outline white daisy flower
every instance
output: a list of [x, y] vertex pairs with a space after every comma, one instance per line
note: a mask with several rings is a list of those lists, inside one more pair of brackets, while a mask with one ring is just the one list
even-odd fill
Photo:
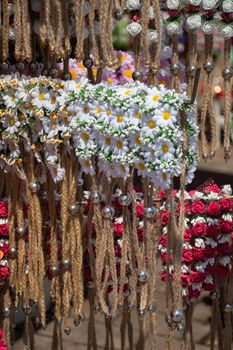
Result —
[[173, 154], [175, 151], [175, 149], [172, 143], [166, 139], [161, 138], [159, 139], [158, 140], [156, 144], [157, 144], [156, 150], [161, 158], [165, 160], [168, 160], [173, 158]]
[[153, 108], [157, 108], [159, 101], [159, 100], [161, 96], [161, 92], [155, 87], [151, 88], [153, 89], [148, 89], [147, 92], [147, 96], [145, 98], [145, 104], [148, 109]]
[[92, 163], [90, 159], [87, 159], [79, 158], [79, 162], [84, 173], [87, 174], [94, 175], [95, 173]]
[[2, 97], [6, 108], [10, 108], [12, 109], [16, 108], [17, 102], [16, 96], [15, 95], [13, 90], [11, 94], [10, 91], [8, 93], [3, 95], [3, 97]]
[[58, 182], [62, 180], [65, 173], [65, 170], [58, 165], [60, 164], [52, 163], [48, 162], [47, 165], [52, 178], [54, 182]]
[[50, 94], [46, 88], [44, 87], [40, 87], [36, 86], [30, 91], [31, 101], [32, 104], [36, 109], [47, 108], [45, 107], [49, 105], [50, 97], [51, 99]]
[[172, 127], [177, 120], [177, 118], [178, 112], [173, 108], [167, 104], [164, 105], [164, 106], [160, 108], [155, 110], [154, 115], [156, 122], [158, 126], [165, 127], [167, 126]]
[[119, 129], [121, 130], [125, 128], [128, 123], [129, 119], [128, 115], [124, 112], [122, 110], [116, 109], [115, 109], [111, 115], [109, 119], [109, 123], [114, 129], [119, 130]]
[[142, 135], [146, 137], [151, 137], [152, 139], [155, 134], [156, 129], [157, 125], [155, 116], [151, 116], [146, 115], [148, 116], [144, 116], [142, 120], [142, 126], [141, 131]]

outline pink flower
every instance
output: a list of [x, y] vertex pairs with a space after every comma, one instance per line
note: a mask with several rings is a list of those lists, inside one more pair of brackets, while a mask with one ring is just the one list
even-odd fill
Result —
[[116, 237], [121, 238], [123, 234], [123, 223], [114, 223], [114, 233], [118, 236]]
[[205, 234], [206, 226], [206, 224], [204, 223], [198, 223], [194, 225], [192, 229], [193, 234], [196, 236], [200, 236]]
[[231, 253], [231, 248], [229, 244], [230, 243], [222, 243], [224, 244], [219, 244], [217, 248], [218, 253], [222, 255], [230, 255]]
[[9, 274], [9, 268], [6, 266], [1, 266], [0, 269], [0, 279], [6, 280], [8, 278]]
[[232, 208], [232, 200], [229, 198], [223, 198], [225, 199], [221, 199], [220, 202], [220, 203], [222, 210], [227, 211], [231, 210]]
[[206, 236], [212, 237], [216, 237], [216, 236], [218, 233], [218, 225], [208, 225], [206, 228]]
[[198, 200], [194, 202], [191, 205], [191, 212], [194, 214], [203, 214], [205, 211], [205, 206], [202, 201]]
[[210, 185], [204, 188], [204, 191], [207, 192], [211, 192], [220, 193], [221, 191], [219, 187], [215, 184], [211, 184], [213, 185]]
[[229, 269], [228, 268], [221, 265], [217, 265], [215, 268], [215, 270], [216, 276], [217, 276], [221, 278], [225, 278], [229, 272]]
[[191, 271], [190, 275], [190, 279], [191, 283], [199, 284], [199, 283], [203, 282], [206, 276], [206, 274], [202, 272], [192, 271]]
[[198, 299], [198, 298], [200, 295], [201, 294], [199, 290], [193, 290], [191, 286], [189, 288], [189, 297], [192, 298]]
[[184, 249], [182, 253], [182, 261], [189, 262], [193, 261], [193, 254], [191, 249]]
[[137, 214], [137, 217], [142, 217], [144, 213], [144, 205], [142, 203], [138, 203], [137, 206], [136, 210]]
[[1, 224], [0, 227], [0, 235], [5, 236], [9, 237], [8, 236], [9, 234], [8, 231], [9, 225], [7, 224]]
[[219, 225], [219, 228], [221, 232], [227, 233], [231, 233], [233, 228], [233, 223], [228, 221], [221, 221]]
[[160, 238], [159, 243], [164, 247], [166, 247], [167, 243], [167, 235], [162, 235]]
[[169, 214], [167, 210], [163, 210], [162, 213], [161, 221], [162, 225], [167, 225], [169, 221]]
[[214, 288], [214, 284], [207, 283], [209, 284], [203, 283], [203, 287], [205, 291], [212, 291]]
[[0, 201], [0, 217], [4, 218], [7, 217], [8, 213], [8, 203], [4, 201]]
[[210, 202], [207, 208], [207, 213], [212, 216], [219, 216], [221, 213], [221, 207], [217, 202], [213, 201], [211, 202]]
[[184, 241], [190, 241], [191, 239], [192, 234], [192, 230], [190, 229], [186, 229], [184, 235]]
[[181, 274], [181, 280], [182, 286], [188, 286], [190, 282], [190, 278], [189, 275], [182, 273]]

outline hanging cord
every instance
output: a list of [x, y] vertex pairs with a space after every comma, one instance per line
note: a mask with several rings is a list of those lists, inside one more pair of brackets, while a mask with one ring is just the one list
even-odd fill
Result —
[[76, 0], [74, 4], [75, 17], [76, 23], [76, 39], [77, 37], [76, 49], [75, 53], [77, 61], [82, 61], [84, 58], [83, 48], [84, 44], [84, 34], [85, 18], [84, 13], [85, 15], [85, 0]]
[[90, 308], [89, 314], [88, 331], [87, 350], [97, 350], [96, 327], [95, 329], [95, 289], [93, 288], [89, 288], [88, 296]]
[[54, 0], [54, 9], [55, 13], [54, 18], [54, 23], [55, 31], [54, 29], [55, 40], [55, 44], [54, 55], [57, 60], [61, 58], [65, 58], [64, 41], [64, 25], [63, 18], [62, 5], [62, 1], [60, 0]]
[[[10, 326], [11, 319], [9, 315], [8, 317], [6, 317], [0, 318], [1, 323], [0, 325], [1, 327], [4, 331], [4, 337], [7, 345], [7, 349], [10, 350], [12, 350], [11, 341], [11, 324]], [[3, 302], [2, 309], [5, 308], [11, 310], [12, 303], [11, 301], [9, 289], [9, 285], [7, 283], [3, 291], [1, 291], [1, 305]]]
[[180, 71], [179, 60], [178, 41], [178, 35], [173, 35], [171, 39], [171, 44], [173, 52], [173, 55], [171, 69], [172, 76], [171, 81], [171, 87], [177, 92], [181, 91], [180, 90], [180, 80], [178, 75]]
[[23, 339], [23, 345], [22, 350], [35, 350], [35, 349], [34, 330], [32, 322], [30, 315], [25, 313], [25, 321]]
[[112, 26], [111, 22], [109, 25], [109, 23], [112, 19], [112, 1], [106, 0], [101, 0], [99, 5], [100, 17], [100, 42], [102, 50], [103, 58], [104, 62], [108, 67], [112, 67], [113, 63], [111, 60], [114, 57], [110, 57], [112, 56]]
[[54, 327], [52, 341], [52, 346], [51, 350], [63, 350], [62, 337], [61, 323], [55, 320], [54, 323]]
[[[2, 16], [2, 20], [0, 30], [1, 28], [1, 59], [2, 61], [6, 61], [8, 59], [9, 53], [9, 15], [8, 4], [8, 0], [2, 0], [1, 4]], [[0, 14], [1, 16], [1, 12]]]
[[62, 11], [63, 22], [64, 30], [64, 48], [65, 54], [64, 59], [68, 59], [67, 56], [70, 56], [71, 50], [70, 36], [69, 23], [68, 5], [67, 0], [63, 1], [61, 1]]
[[20, 60], [22, 57], [22, 46], [21, 48], [22, 42], [22, 36], [23, 36], [21, 24], [21, 10], [22, 12], [21, 4], [21, 0], [15, 0], [14, 3], [14, 20], [15, 38], [15, 56], [16, 60]]
[[90, 4], [89, 21], [89, 25], [90, 39], [92, 47], [93, 61], [95, 66], [98, 67], [99, 65], [99, 55], [98, 50], [95, 33], [94, 22], [95, 16], [96, 0], [90, 0]]
[[[213, 34], [209, 35], [205, 35], [205, 41], [206, 61], [204, 67], [206, 72], [204, 82], [204, 90], [202, 103], [201, 118], [201, 129], [202, 151], [202, 156], [205, 161], [209, 158], [213, 158], [215, 154], [216, 146], [216, 118], [214, 110], [213, 99], [213, 89], [212, 85], [213, 75], [213, 60], [212, 56], [213, 40]], [[207, 149], [206, 128], [206, 121], [207, 113], [208, 113], [210, 120], [211, 137], [210, 154]]]
[[183, 343], [181, 347], [181, 350], [195, 350], [192, 327], [192, 319], [193, 317], [194, 305], [191, 303], [187, 305], [187, 309], [185, 311], [185, 328], [183, 338]]
[[31, 29], [30, 15], [28, 5], [28, 0], [21, 0], [21, 22], [22, 34], [21, 41], [22, 39], [21, 45], [21, 49], [23, 53], [23, 57], [20, 58], [23, 60], [25, 60], [29, 62], [32, 60], [32, 42], [31, 33], [32, 27]]
[[142, 18], [141, 23], [142, 29], [140, 37], [140, 47], [143, 48], [144, 57], [145, 61], [145, 66], [149, 68], [150, 66], [149, 46], [148, 33], [148, 24], [149, 16], [150, 0], [145, 0], [143, 1], [143, 5]]
[[188, 54], [189, 60], [188, 65], [189, 65], [187, 70], [188, 72], [188, 79], [187, 94], [190, 99], [192, 94], [193, 88], [193, 84], [194, 84], [196, 68], [197, 60], [197, 47], [196, 49], [197, 41], [197, 36], [196, 32], [188, 32], [188, 36], [189, 52], [189, 56]]
[[[224, 302], [225, 302], [224, 309], [224, 327], [223, 334], [224, 338], [223, 339], [223, 344], [224, 350], [231, 350], [232, 348], [232, 312], [233, 298], [232, 294], [233, 286], [233, 278], [232, 273], [230, 273], [224, 287], [225, 287], [225, 291]], [[230, 313], [227, 309], [228, 306], [230, 306]]]
[[153, 58], [152, 59], [151, 65], [151, 69], [154, 79], [155, 84], [157, 81], [157, 73], [160, 67], [161, 54], [162, 44], [162, 32], [163, 28], [161, 22], [161, 14], [159, 0], [153, 0], [152, 3], [153, 8], [155, 16], [154, 20], [155, 20], [156, 31], [157, 33], [156, 52]]
[[231, 82], [232, 73], [231, 68], [231, 39], [227, 39], [226, 41], [225, 39], [224, 54], [224, 69], [222, 73], [223, 73], [224, 83], [224, 157], [226, 161], [230, 159], [231, 151], [230, 139], [231, 117], [231, 108], [232, 104], [231, 99], [232, 99], [231, 94], [231, 87], [232, 89]]

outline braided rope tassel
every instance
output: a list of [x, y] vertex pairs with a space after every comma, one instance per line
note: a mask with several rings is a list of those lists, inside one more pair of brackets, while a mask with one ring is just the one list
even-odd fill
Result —
[[229, 39], [225, 40], [224, 55], [224, 69], [222, 72], [224, 80], [224, 157], [226, 161], [230, 159], [231, 152], [230, 141], [230, 133], [231, 111], [232, 101], [231, 92], [231, 80], [232, 74], [230, 57], [231, 47], [231, 40]]

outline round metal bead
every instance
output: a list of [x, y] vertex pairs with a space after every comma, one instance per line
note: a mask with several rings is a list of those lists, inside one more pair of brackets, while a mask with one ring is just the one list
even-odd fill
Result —
[[8, 15], [11, 16], [14, 14], [14, 4], [12, 3], [8, 3]]
[[231, 313], [233, 308], [231, 304], [226, 304], [224, 307], [224, 312], [227, 313]]
[[91, 195], [91, 197], [94, 203], [97, 204], [101, 202], [102, 197], [100, 193], [98, 192], [92, 192]]
[[37, 62], [31, 62], [29, 65], [29, 67], [32, 72], [36, 72], [38, 68], [38, 66]]
[[105, 219], [112, 219], [112, 218], [114, 215], [115, 211], [113, 207], [104, 207], [102, 210], [102, 214]]
[[149, 275], [148, 271], [144, 270], [145, 271], [139, 271], [137, 275], [138, 276], [138, 280], [143, 283], [145, 283], [147, 280], [149, 276]]
[[130, 205], [132, 201], [132, 197], [128, 194], [122, 194], [121, 196], [120, 194], [119, 201], [122, 206], [128, 206]]
[[157, 305], [156, 304], [152, 304], [148, 306], [148, 311], [154, 313], [152, 312], [156, 312], [157, 308]]
[[49, 75], [53, 78], [55, 79], [59, 77], [59, 70], [55, 68], [51, 68], [49, 71]]
[[68, 213], [72, 216], [73, 216], [77, 215], [79, 208], [80, 207], [76, 204], [73, 204], [69, 205], [68, 209]]
[[10, 66], [8, 62], [1, 62], [0, 65], [0, 70], [3, 72], [9, 71], [8, 70]]
[[134, 81], [138, 81], [141, 80], [143, 76], [141, 72], [137, 71], [135, 71], [132, 73], [132, 77]]
[[13, 27], [10, 27], [9, 30], [9, 40], [14, 41], [15, 39], [15, 31]]
[[47, 200], [48, 196], [48, 195], [47, 191], [44, 191], [40, 193], [40, 196], [42, 200]]
[[94, 282], [90, 281], [87, 283], [87, 287], [90, 289], [94, 288], [95, 285]]
[[39, 189], [39, 185], [40, 184], [36, 183], [33, 182], [29, 184], [29, 189], [34, 193], [36, 193]]
[[16, 231], [18, 235], [18, 237], [22, 238], [24, 235], [26, 231], [26, 228], [24, 227], [18, 227], [17, 226]]
[[171, 64], [170, 69], [173, 75], [174, 74], [175, 75], [179, 73], [181, 69], [179, 64]]
[[21, 72], [25, 69], [25, 63], [21, 61], [20, 61], [16, 63], [15, 66], [18, 71]]
[[124, 12], [122, 11], [118, 11], [115, 16], [117, 20], [121, 20], [124, 14]]
[[51, 266], [49, 269], [49, 271], [52, 276], [56, 276], [57, 275], [59, 270], [57, 266]]
[[27, 305], [23, 307], [23, 311], [27, 314], [30, 314], [32, 311], [32, 307], [29, 305]]
[[174, 321], [179, 322], [177, 321], [181, 321], [184, 317], [184, 312], [181, 310], [174, 310], [172, 314]]
[[67, 259], [62, 262], [62, 267], [64, 271], [70, 270], [69, 269], [71, 264], [69, 259]]
[[215, 156], [215, 151], [211, 151], [208, 155], [209, 159], [213, 159]]
[[213, 62], [209, 61], [207, 61], [204, 65], [204, 70], [208, 73], [212, 72], [213, 68], [214, 70], [214, 66]]
[[138, 314], [140, 318], [144, 318], [145, 314], [145, 310], [141, 310], [141, 308], [138, 312]]
[[9, 317], [11, 312], [10, 308], [8, 307], [4, 307], [3, 310], [3, 316], [5, 317]]
[[145, 207], [144, 209], [144, 213], [145, 217], [149, 219], [153, 218], [156, 212], [156, 211], [155, 207]]
[[67, 72], [63, 75], [63, 79], [67, 81], [72, 79], [72, 77], [70, 73], [68, 72]]
[[194, 77], [196, 73], [197, 69], [195, 66], [191, 66], [187, 68], [187, 73], [188, 73], [190, 77]]
[[16, 257], [17, 253], [17, 251], [15, 247], [11, 247], [9, 250], [11, 260], [12, 259], [14, 259]]
[[217, 291], [212, 291], [210, 294], [211, 299], [213, 300], [217, 300], [219, 297], [219, 292]]
[[44, 68], [43, 68], [41, 72], [42, 77], [43, 76], [47, 76], [48, 74], [48, 69]]
[[76, 318], [78, 319], [74, 319], [74, 326], [77, 327], [79, 326], [81, 322], [80, 318]]
[[92, 58], [86, 58], [83, 60], [83, 64], [86, 69], [87, 67], [87, 69], [92, 67], [93, 66], [93, 62]]
[[64, 331], [66, 335], [70, 335], [71, 333], [71, 329], [69, 328], [65, 328]]
[[233, 74], [233, 70], [231, 69], [223, 69], [222, 71], [222, 75], [224, 79], [230, 79], [231, 78]]
[[179, 322], [181, 323], [178, 323], [177, 328], [181, 335], [183, 335], [185, 330], [185, 324], [183, 322]]

